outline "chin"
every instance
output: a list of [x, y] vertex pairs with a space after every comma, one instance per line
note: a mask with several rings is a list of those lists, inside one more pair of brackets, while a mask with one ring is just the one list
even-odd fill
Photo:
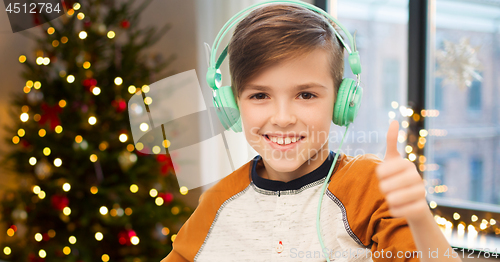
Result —
[[263, 157], [263, 158], [270, 167], [277, 172], [292, 172], [298, 169], [303, 163], [304, 162], [299, 159], [288, 159], [288, 161], [285, 157], [281, 159], [275, 159], [271, 157], [270, 159]]

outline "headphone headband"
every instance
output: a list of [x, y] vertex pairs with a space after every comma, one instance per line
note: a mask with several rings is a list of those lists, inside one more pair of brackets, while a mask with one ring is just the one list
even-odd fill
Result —
[[211, 49], [210, 56], [209, 66], [207, 74], [207, 81], [213, 90], [218, 89], [221, 85], [221, 76], [219, 68], [227, 54], [228, 45], [224, 48], [216, 63], [215, 59], [216, 53], [222, 40], [229, 30], [244, 18], [246, 14], [253, 10], [254, 8], [265, 4], [276, 3], [291, 3], [303, 7], [321, 14], [329, 19], [339, 26], [347, 37], [353, 50], [346, 44], [344, 40], [333, 26], [329, 22], [328, 24], [349, 54], [348, 62], [354, 75], [359, 76], [361, 72], [361, 67], [359, 55], [353, 37], [345, 27], [333, 17], [322, 9], [310, 4], [304, 2], [293, 0], [271, 0], [252, 5], [240, 11], [228, 20], [219, 32], [215, 39]]

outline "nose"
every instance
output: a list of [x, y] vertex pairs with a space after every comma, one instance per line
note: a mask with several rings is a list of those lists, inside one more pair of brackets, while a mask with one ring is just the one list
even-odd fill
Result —
[[279, 101], [281, 102], [277, 102], [275, 108], [274, 113], [271, 118], [270, 121], [271, 124], [276, 125], [280, 127], [286, 127], [291, 124], [295, 124], [297, 120], [296, 113], [295, 115], [294, 110], [290, 104], [285, 101]]

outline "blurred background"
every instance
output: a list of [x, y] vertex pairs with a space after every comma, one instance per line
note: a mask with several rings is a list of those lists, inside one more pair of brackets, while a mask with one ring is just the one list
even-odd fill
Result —
[[[143, 150], [130, 132], [128, 100], [135, 94], [147, 95], [151, 85], [161, 79], [195, 69], [201, 91], [189, 97], [180, 97], [170, 108], [192, 104], [203, 110], [211, 105], [211, 92], [204, 80], [207, 67], [207, 43], [212, 46], [216, 35], [227, 20], [244, 8], [262, 1], [254, 0], [233, 1], [229, 0], [139, 1], [88, 0], [61, 2], [63, 15], [46, 23], [41, 16], [29, 15], [36, 26], [13, 34], [7, 11], [0, 13], [0, 87], [4, 95], [0, 96], [0, 175], [0, 261], [158, 261], [169, 253], [178, 230], [196, 207], [199, 196], [215, 182], [255, 156], [242, 135], [225, 132], [220, 135], [229, 145], [213, 140], [200, 141], [199, 146], [180, 152], [168, 152], [168, 138], [176, 134], [166, 134], [164, 146], [168, 153], [159, 154], [154, 147]], [[386, 129], [394, 118], [400, 121], [399, 146], [403, 155], [415, 163], [425, 181], [429, 205], [440, 227], [452, 246], [479, 261], [491, 261], [500, 258], [500, 104], [500, 0], [304, 0], [329, 12], [354, 34], [362, 63], [361, 83], [365, 93], [358, 117], [350, 127], [342, 152], [349, 155], [372, 153], [384, 158]], [[195, 170], [203, 186], [194, 188], [179, 184], [175, 174], [184, 168]], [[330, 150], [336, 150], [344, 130], [331, 124]], [[222, 68], [224, 85], [230, 85], [227, 59]], [[195, 125], [202, 128], [214, 120], [200, 117]], [[346, 63], [345, 77], [353, 77]], [[229, 43], [229, 33], [221, 44]]]

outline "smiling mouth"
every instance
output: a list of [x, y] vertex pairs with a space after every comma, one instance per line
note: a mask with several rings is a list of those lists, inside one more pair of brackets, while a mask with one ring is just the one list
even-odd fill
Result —
[[296, 137], [285, 137], [287, 138], [281, 137], [271, 137], [267, 135], [263, 135], [266, 139], [274, 143], [282, 146], [296, 143], [304, 139], [305, 138], [304, 136]]

